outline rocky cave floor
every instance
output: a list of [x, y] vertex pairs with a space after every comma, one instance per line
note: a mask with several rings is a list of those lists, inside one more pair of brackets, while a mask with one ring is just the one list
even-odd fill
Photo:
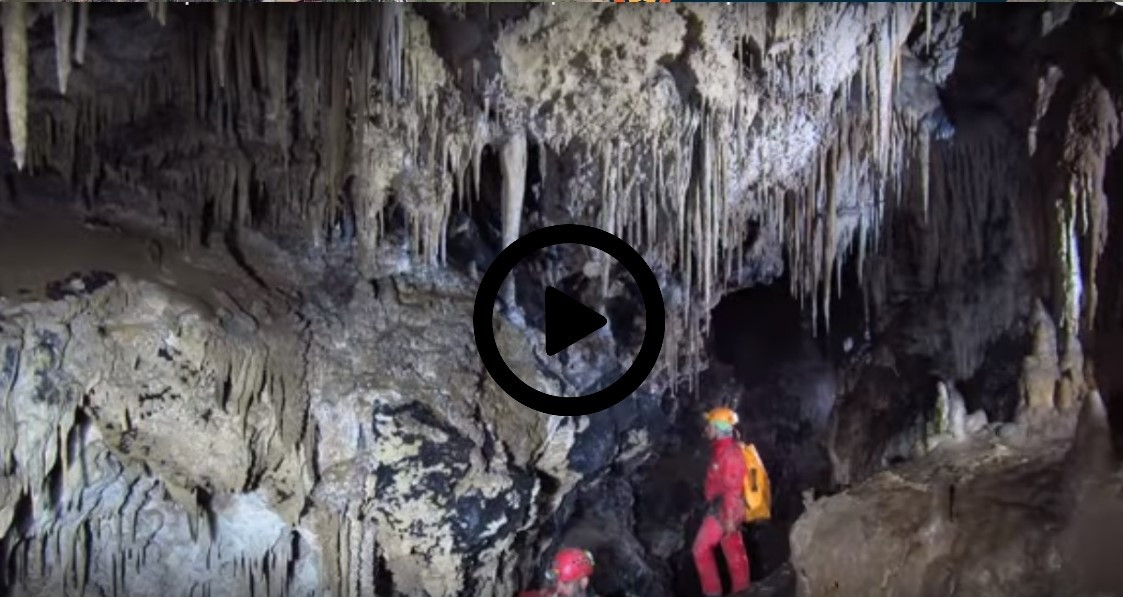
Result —
[[[1123, 368], [1123, 10], [1111, 3], [995, 5], [890, 3], [619, 6], [561, 2], [530, 4], [3, 4], [4, 120], [0, 166], [0, 596], [507, 596], [539, 582], [550, 554], [564, 543], [595, 553], [594, 591], [606, 597], [698, 596], [689, 545], [705, 508], [700, 489], [708, 455], [699, 417], [713, 405], [732, 404], [768, 466], [776, 499], [772, 521], [744, 528], [756, 596], [1123, 596]], [[475, 287], [497, 251], [532, 229], [568, 221], [598, 226], [633, 244], [657, 274], [667, 305], [667, 335], [660, 364], [637, 393], [589, 417], [552, 417], [523, 407], [500, 391], [476, 355], [471, 319]], [[574, 395], [600, 387], [628, 365], [642, 337], [643, 304], [627, 274], [588, 250], [561, 246], [520, 263], [494, 317], [497, 343], [512, 370], [536, 388]], [[544, 353], [541, 296], [550, 284], [605, 312], [610, 325], [553, 360]]]

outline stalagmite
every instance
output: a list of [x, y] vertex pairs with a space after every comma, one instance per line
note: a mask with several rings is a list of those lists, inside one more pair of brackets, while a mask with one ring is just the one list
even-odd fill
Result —
[[3, 17], [4, 71], [6, 94], [6, 106], [8, 125], [14, 160], [18, 169], [22, 170], [25, 164], [27, 145], [27, 109], [28, 75], [27, 4], [20, 2], [4, 2], [3, 7]]
[[56, 68], [59, 91], [65, 96], [67, 89], [67, 83], [71, 68], [71, 39], [73, 27], [73, 4], [63, 2], [54, 5], [54, 23]]

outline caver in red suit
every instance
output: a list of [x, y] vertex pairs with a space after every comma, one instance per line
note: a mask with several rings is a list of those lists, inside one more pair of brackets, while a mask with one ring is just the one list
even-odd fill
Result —
[[708, 511], [698, 531], [693, 544], [693, 556], [700, 580], [703, 593], [708, 597], [722, 595], [722, 586], [713, 551], [720, 543], [731, 577], [733, 594], [749, 588], [750, 567], [741, 532], [741, 525], [744, 521], [746, 504], [744, 496], [745, 464], [739, 441], [732, 435], [737, 415], [728, 408], [717, 408], [707, 414], [707, 435], [711, 440], [711, 457], [705, 480], [705, 495], [708, 505]]
[[593, 573], [594, 561], [591, 553], [585, 550], [571, 547], [558, 551], [548, 575], [550, 582], [548, 587], [538, 590], [521, 592], [517, 597], [594, 597], [589, 588], [589, 578]]

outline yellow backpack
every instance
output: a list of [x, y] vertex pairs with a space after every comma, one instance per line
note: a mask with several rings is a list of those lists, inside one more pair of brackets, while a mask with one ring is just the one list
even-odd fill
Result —
[[[768, 475], [758, 452], [753, 444], [740, 443], [746, 469], [746, 474], [744, 480], [744, 490], [746, 506], [746, 513], [745, 522], [748, 523], [759, 520], [768, 520], [771, 515], [771, 505], [772, 499]], [[757, 481], [755, 491], [752, 482], [754, 469], [756, 473]]]

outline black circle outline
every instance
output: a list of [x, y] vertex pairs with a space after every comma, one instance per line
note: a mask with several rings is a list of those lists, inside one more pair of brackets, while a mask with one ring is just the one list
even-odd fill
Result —
[[[499, 253], [485, 273], [475, 296], [473, 322], [476, 346], [485, 368], [501, 389], [518, 402], [542, 413], [561, 416], [589, 415], [612, 407], [636, 391], [648, 377], [658, 361], [665, 334], [665, 304], [657, 279], [641, 255], [619, 237], [598, 228], [576, 224], [561, 224], [535, 230], [519, 238]], [[593, 393], [575, 397], [562, 397], [545, 393], [523, 382], [504, 361], [496, 343], [492, 325], [494, 305], [504, 281], [520, 262], [534, 252], [558, 244], [581, 244], [601, 250], [622, 264], [636, 282], [645, 306], [646, 322], [643, 343], [631, 366], [613, 383]]]

